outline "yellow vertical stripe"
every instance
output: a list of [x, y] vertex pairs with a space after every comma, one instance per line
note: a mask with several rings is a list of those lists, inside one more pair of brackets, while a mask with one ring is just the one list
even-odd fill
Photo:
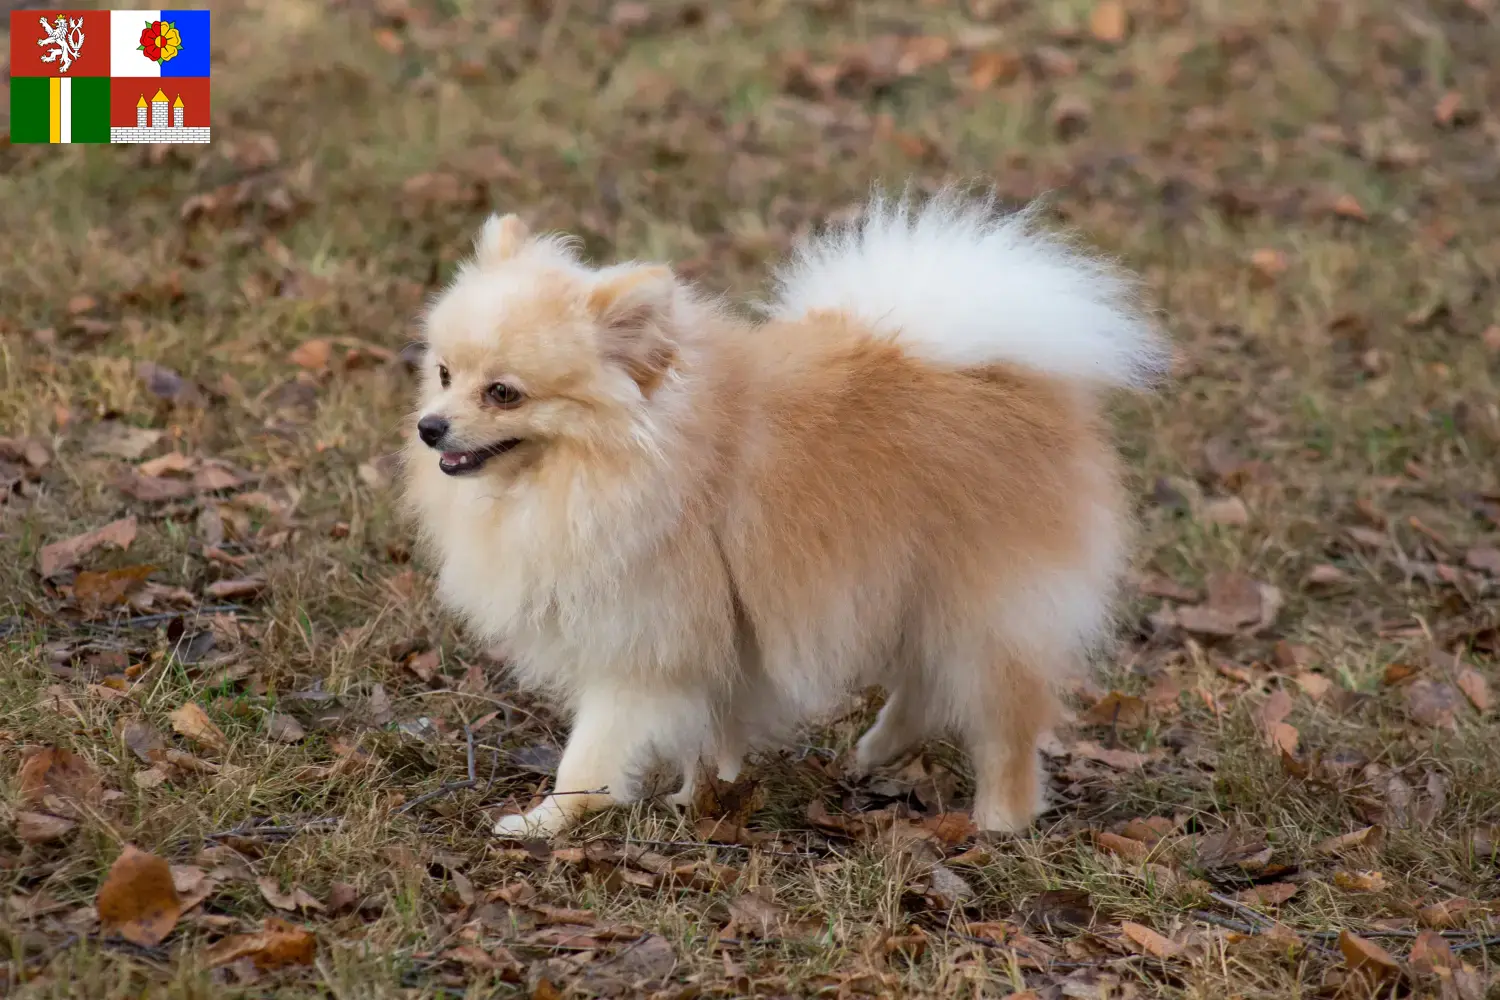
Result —
[[58, 143], [62, 142], [61, 131], [61, 120], [62, 100], [61, 79], [53, 76], [49, 81], [49, 110], [50, 114], [49, 129], [49, 142]]

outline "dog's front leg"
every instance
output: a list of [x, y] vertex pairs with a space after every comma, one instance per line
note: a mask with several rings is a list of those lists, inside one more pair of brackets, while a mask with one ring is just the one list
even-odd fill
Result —
[[680, 693], [611, 687], [585, 691], [579, 700], [568, 741], [559, 763], [554, 791], [528, 813], [503, 816], [494, 827], [496, 835], [515, 837], [552, 837], [588, 814], [635, 798], [631, 770], [645, 764], [650, 751], [691, 739], [692, 728], [702, 726], [708, 712], [702, 700]]

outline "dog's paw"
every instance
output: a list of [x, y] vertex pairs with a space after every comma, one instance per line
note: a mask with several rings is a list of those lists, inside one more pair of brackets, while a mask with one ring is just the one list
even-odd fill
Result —
[[551, 838], [562, 832], [567, 822], [567, 817], [560, 811], [545, 804], [526, 813], [506, 815], [500, 818], [493, 827], [493, 834], [502, 837], [520, 839], [540, 839]]

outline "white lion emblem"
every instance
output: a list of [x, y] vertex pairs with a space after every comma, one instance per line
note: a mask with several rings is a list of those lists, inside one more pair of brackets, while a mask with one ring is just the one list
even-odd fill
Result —
[[45, 18], [39, 18], [39, 23], [47, 35], [36, 43], [41, 47], [54, 46], [54, 50], [41, 58], [42, 62], [49, 63], [61, 60], [59, 68], [61, 72], [67, 72], [73, 61], [79, 54], [84, 38], [82, 18], [70, 21], [64, 14], [58, 14], [53, 25], [49, 25]]

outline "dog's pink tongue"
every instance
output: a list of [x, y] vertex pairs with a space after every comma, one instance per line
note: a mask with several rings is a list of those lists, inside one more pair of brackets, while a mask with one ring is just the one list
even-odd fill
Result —
[[468, 453], [462, 452], [445, 452], [441, 454], [442, 461], [452, 464], [456, 464], [466, 459]]

